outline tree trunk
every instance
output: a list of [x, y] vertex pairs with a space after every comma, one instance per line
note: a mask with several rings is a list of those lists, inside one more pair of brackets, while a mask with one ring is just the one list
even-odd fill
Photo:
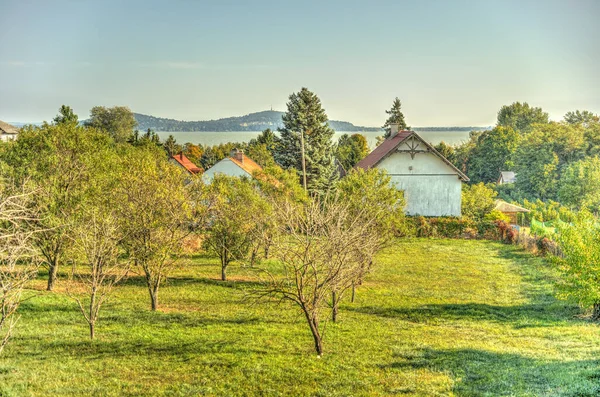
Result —
[[338, 313], [338, 304], [337, 295], [335, 291], [332, 291], [332, 322], [336, 322]]
[[320, 335], [318, 327], [318, 319], [312, 317], [308, 311], [303, 306], [304, 313], [309, 325], [314, 341], [315, 347], [316, 353], [317, 351], [318, 356], [321, 356], [323, 352], [322, 341], [321, 335]]
[[95, 335], [95, 324], [92, 320], [90, 323], [89, 321], [90, 338], [92, 340], [94, 339]]
[[158, 307], [158, 286], [152, 287], [153, 286], [148, 286], [151, 302], [151, 309], [152, 311], [156, 311]]
[[226, 281], [227, 280], [226, 275], [227, 266], [228, 266], [227, 262], [223, 259], [221, 265], [221, 279], [222, 281]]
[[592, 320], [596, 321], [600, 320], [600, 302], [596, 302], [598, 303], [594, 303], [593, 307]]
[[264, 249], [264, 259], [268, 259], [269, 257], [269, 252], [271, 244], [271, 238], [269, 238], [266, 243]]
[[49, 271], [47, 287], [47, 291], [52, 291], [54, 287], [57, 278], [58, 264], [58, 260], [57, 258], [53, 258], [49, 263]]
[[354, 303], [355, 299], [355, 291], [356, 287], [354, 282], [352, 283], [351, 298], [351, 303]]

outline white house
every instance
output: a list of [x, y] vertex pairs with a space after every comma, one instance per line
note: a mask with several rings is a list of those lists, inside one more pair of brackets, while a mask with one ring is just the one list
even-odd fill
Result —
[[501, 171], [500, 174], [497, 184], [499, 185], [511, 183], [515, 183], [516, 181], [516, 175], [514, 172], [510, 171]]
[[254, 172], [262, 170], [262, 167], [244, 154], [242, 150], [235, 149], [231, 152], [230, 157], [225, 158], [215, 164], [207, 170], [206, 170], [202, 176], [205, 183], [210, 183], [216, 174], [221, 174], [240, 177], [245, 176], [251, 178]]
[[16, 139], [17, 135], [18, 135], [19, 129], [11, 125], [0, 120], [0, 141], [7, 141]]
[[386, 170], [397, 189], [404, 191], [406, 203], [405, 212], [409, 215], [438, 216], [461, 216], [461, 199], [462, 183], [470, 179], [416, 133], [412, 131], [398, 131], [398, 125], [392, 125], [391, 136], [383, 142], [365, 158], [358, 163], [356, 167], [365, 169], [378, 168]]

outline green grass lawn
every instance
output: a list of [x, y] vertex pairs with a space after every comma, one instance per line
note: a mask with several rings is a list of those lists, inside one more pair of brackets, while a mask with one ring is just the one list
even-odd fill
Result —
[[[230, 271], [232, 282], [221, 283], [216, 259], [195, 256], [165, 285], [160, 294], [161, 311], [150, 313], [147, 292], [140, 278], [131, 278], [116, 289], [112, 299], [102, 310], [95, 342], [88, 341], [88, 330], [74, 302], [59, 293], [41, 292], [21, 305], [22, 316], [14, 338], [0, 358], [0, 396], [46, 395], [211, 395], [234, 396], [265, 395], [300, 396], [396, 395], [519, 396], [600, 396], [600, 326], [578, 318], [579, 308], [552, 297], [551, 272], [545, 262], [511, 246], [483, 241], [438, 240], [409, 240], [399, 241], [378, 258], [377, 267], [358, 291], [356, 303], [343, 303], [338, 324], [328, 323], [325, 334], [325, 355], [320, 359], [314, 354], [311, 336], [299, 312], [284, 304], [256, 303], [245, 300], [245, 290], [254, 286], [247, 272], [234, 265]], [[41, 275], [35, 286], [43, 290], [45, 275]]]

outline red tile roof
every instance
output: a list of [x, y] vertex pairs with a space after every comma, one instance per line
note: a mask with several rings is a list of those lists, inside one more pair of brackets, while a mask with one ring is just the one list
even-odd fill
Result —
[[256, 171], [261, 171], [262, 167], [255, 162], [244, 154], [242, 153], [237, 153], [236, 156], [241, 156], [242, 161], [234, 157], [229, 157], [229, 159], [241, 168], [247, 172], [251, 175]]
[[192, 174], [196, 174], [202, 172], [203, 170], [190, 161], [183, 153], [181, 153], [170, 157], [174, 160], [185, 169]]
[[413, 131], [408, 131], [400, 131], [394, 136], [387, 139], [378, 146], [368, 155], [358, 163], [356, 164], [355, 168], [362, 168], [365, 170], [372, 168], [378, 164], [389, 155], [393, 153], [400, 145], [403, 142], [410, 136], [414, 136], [424, 144], [428, 149], [432, 153], [438, 157], [454, 170], [463, 181], [469, 181], [469, 178], [427, 142], [416, 133]]

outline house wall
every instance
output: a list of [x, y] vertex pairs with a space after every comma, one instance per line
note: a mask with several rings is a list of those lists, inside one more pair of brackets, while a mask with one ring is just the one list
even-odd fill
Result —
[[251, 175], [236, 164], [228, 158], [225, 158], [217, 163], [207, 170], [206, 170], [202, 176], [204, 183], [211, 183], [213, 178], [215, 174], [219, 173], [224, 174], [229, 176], [233, 176], [242, 177], [242, 176], [251, 177]]
[[[433, 153], [416, 153], [413, 160], [408, 152], [394, 152], [378, 164], [377, 168], [385, 169], [391, 177], [392, 183], [400, 190], [404, 191], [406, 203], [405, 212], [410, 215], [437, 216], [461, 216], [461, 196], [462, 182], [456, 172]], [[401, 145], [400, 150], [407, 149]]]

